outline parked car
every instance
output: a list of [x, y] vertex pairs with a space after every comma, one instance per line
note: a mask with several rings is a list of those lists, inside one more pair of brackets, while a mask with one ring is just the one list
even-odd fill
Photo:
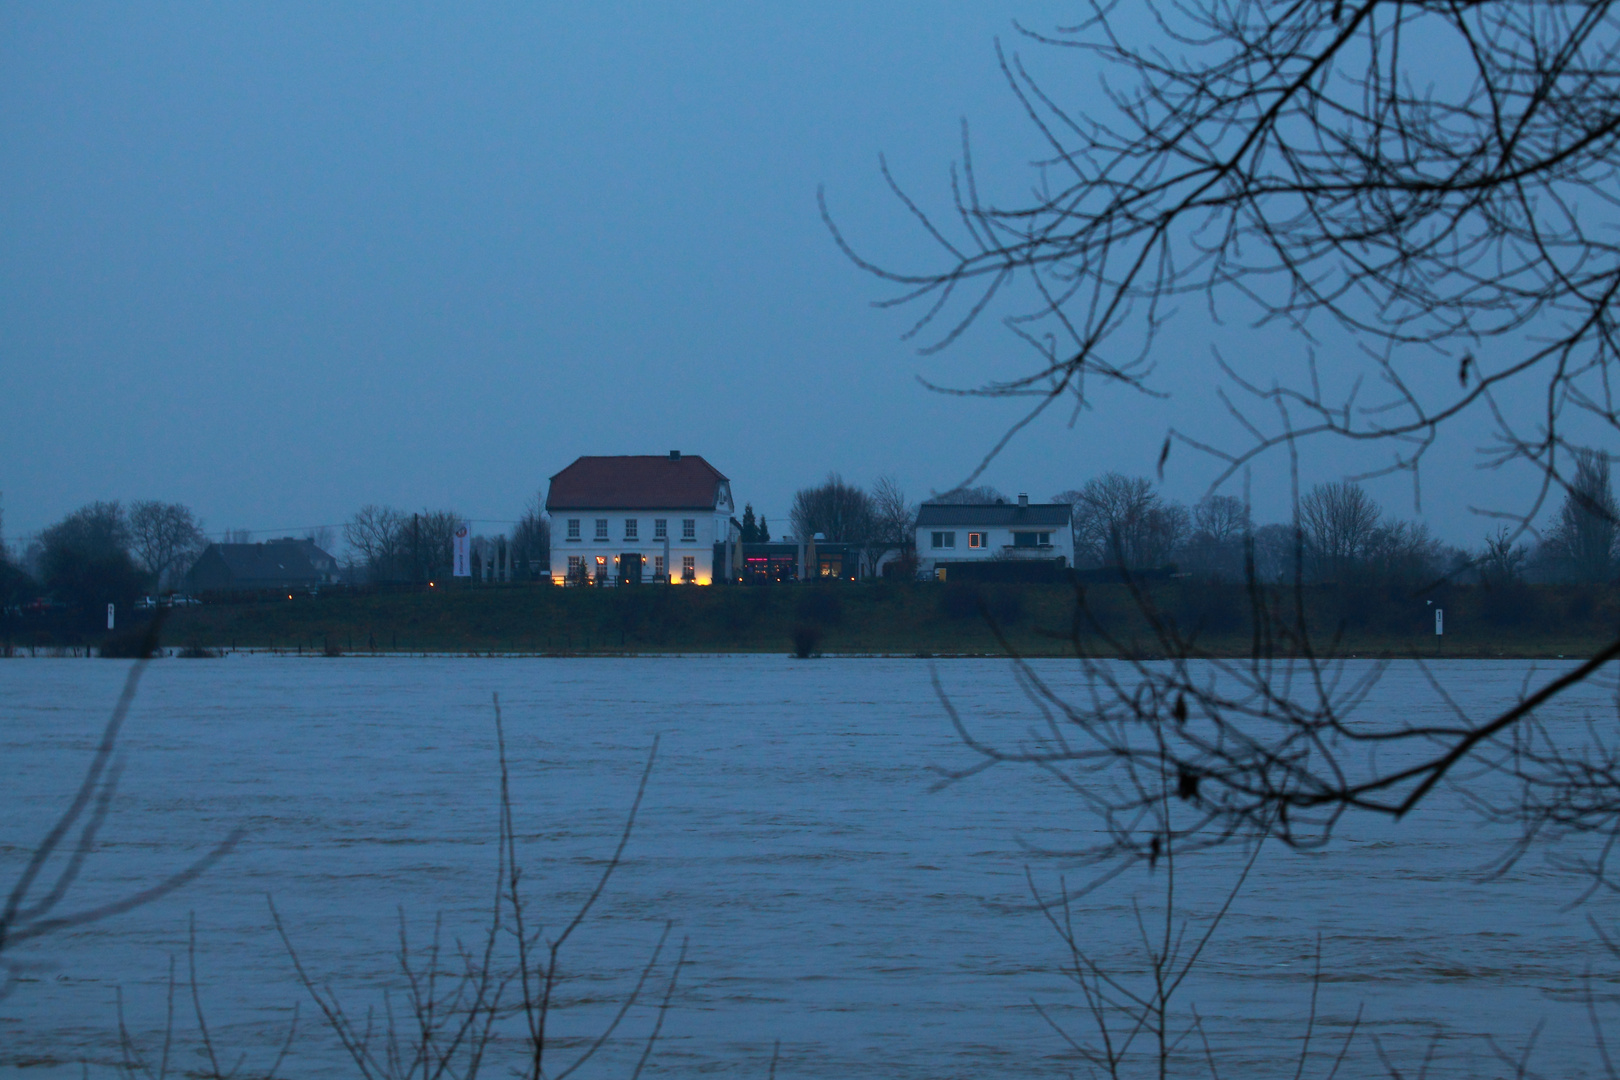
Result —
[[177, 607], [202, 606], [202, 601], [194, 597], [177, 593], [165, 598], [165, 603], [170, 606]]
[[149, 596], [142, 596], [135, 602], [134, 606], [136, 610], [152, 610], [158, 607], [160, 603], [156, 598]]

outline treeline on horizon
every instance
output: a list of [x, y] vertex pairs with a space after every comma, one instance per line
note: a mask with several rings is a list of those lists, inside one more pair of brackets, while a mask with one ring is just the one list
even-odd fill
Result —
[[[1248, 506], [1235, 496], [1209, 495], [1190, 507], [1164, 498], [1147, 479], [1110, 472], [1051, 498], [1071, 506], [1077, 569], [1108, 568], [1215, 583], [1330, 585], [1396, 600], [1448, 585], [1477, 584], [1508, 597], [1533, 584], [1608, 583], [1620, 566], [1620, 521], [1607, 457], [1585, 452], [1553, 521], [1539, 536], [1501, 526], [1472, 550], [1444, 544], [1425, 525], [1389, 515], [1355, 482], [1318, 484], [1300, 497], [1293, 522], [1254, 525]], [[182, 587], [187, 570], [208, 544], [201, 521], [182, 503], [91, 502], [44, 530], [20, 553], [6, 543], [0, 516], [0, 598], [9, 611], [41, 596], [92, 617], [108, 602], [129, 604], [143, 594]], [[882, 478], [868, 491], [831, 473], [824, 482], [797, 491], [789, 517], [794, 534], [857, 546], [868, 572], [884, 563], [907, 579], [917, 566], [913, 542], [917, 507], [891, 478]], [[346, 575], [353, 582], [406, 583], [448, 573], [454, 529], [464, 518], [451, 509], [412, 511], [367, 504], [342, 529]], [[542, 497], [535, 496], [507, 535], [475, 538], [474, 560], [497, 559], [521, 580], [549, 580], [550, 529]], [[993, 487], [958, 488], [928, 501], [954, 503], [1012, 501]], [[741, 517], [744, 541], [769, 539], [769, 525], [748, 506]], [[305, 537], [328, 551], [338, 543], [337, 529], [309, 531]], [[246, 534], [225, 534], [233, 542], [248, 542]]]

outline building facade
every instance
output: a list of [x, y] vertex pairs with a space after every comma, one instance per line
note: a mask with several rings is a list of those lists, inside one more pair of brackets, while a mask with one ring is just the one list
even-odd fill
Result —
[[339, 581], [339, 568], [335, 558], [309, 540], [287, 537], [260, 543], [235, 544], [223, 543], [210, 544], [191, 567], [186, 577], [188, 588], [195, 592], [231, 592], [285, 590], [305, 591]]
[[654, 581], [705, 585], [728, 576], [729, 554], [734, 546], [733, 502], [728, 478], [699, 456], [673, 451], [667, 456], [583, 456], [550, 479], [546, 508], [552, 519], [550, 575], [554, 583], [636, 584]]
[[1073, 567], [1072, 507], [1065, 503], [1031, 504], [1027, 495], [1020, 495], [1016, 503], [972, 504], [923, 503], [919, 509], [916, 532], [916, 551], [920, 575], [936, 578], [947, 565], [1025, 561], [1043, 561], [1059, 569]]

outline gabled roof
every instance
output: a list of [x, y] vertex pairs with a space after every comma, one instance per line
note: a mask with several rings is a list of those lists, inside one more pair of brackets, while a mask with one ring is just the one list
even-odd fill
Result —
[[309, 541], [238, 544], [213, 544], [211, 549], [223, 563], [234, 581], [243, 585], [258, 582], [318, 581], [321, 576], [311, 559], [311, 555], [323, 556], [329, 561], [331, 557]]
[[919, 509], [917, 524], [919, 528], [940, 527], [1060, 528], [1070, 526], [1072, 509], [1067, 503], [1041, 504], [963, 504], [923, 503]]
[[720, 498], [720, 486], [729, 480], [699, 455], [664, 456], [648, 455], [620, 456], [584, 456], [551, 477], [546, 507], [549, 511], [570, 510], [676, 509], [713, 510]]

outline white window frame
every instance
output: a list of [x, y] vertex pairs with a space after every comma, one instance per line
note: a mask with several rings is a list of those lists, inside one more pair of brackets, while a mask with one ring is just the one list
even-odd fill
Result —
[[696, 581], [695, 560], [695, 556], [682, 556], [682, 581]]
[[605, 541], [609, 539], [609, 519], [603, 518], [594, 519], [595, 523], [595, 534], [594, 539], [598, 541]]
[[696, 542], [696, 519], [682, 519], [682, 542]]
[[654, 520], [654, 540], [660, 540], [667, 539], [668, 534], [667, 523], [667, 519], [658, 518]]
[[665, 561], [663, 555], [654, 555], [654, 574], [655, 578], [662, 578], [665, 574]]
[[638, 539], [638, 519], [632, 518], [626, 518], [624, 524], [624, 539], [629, 541]]
[[571, 518], [567, 520], [567, 541], [578, 542], [581, 540], [581, 519]]
[[931, 537], [931, 547], [935, 549], [955, 549], [955, 531], [933, 531]]

